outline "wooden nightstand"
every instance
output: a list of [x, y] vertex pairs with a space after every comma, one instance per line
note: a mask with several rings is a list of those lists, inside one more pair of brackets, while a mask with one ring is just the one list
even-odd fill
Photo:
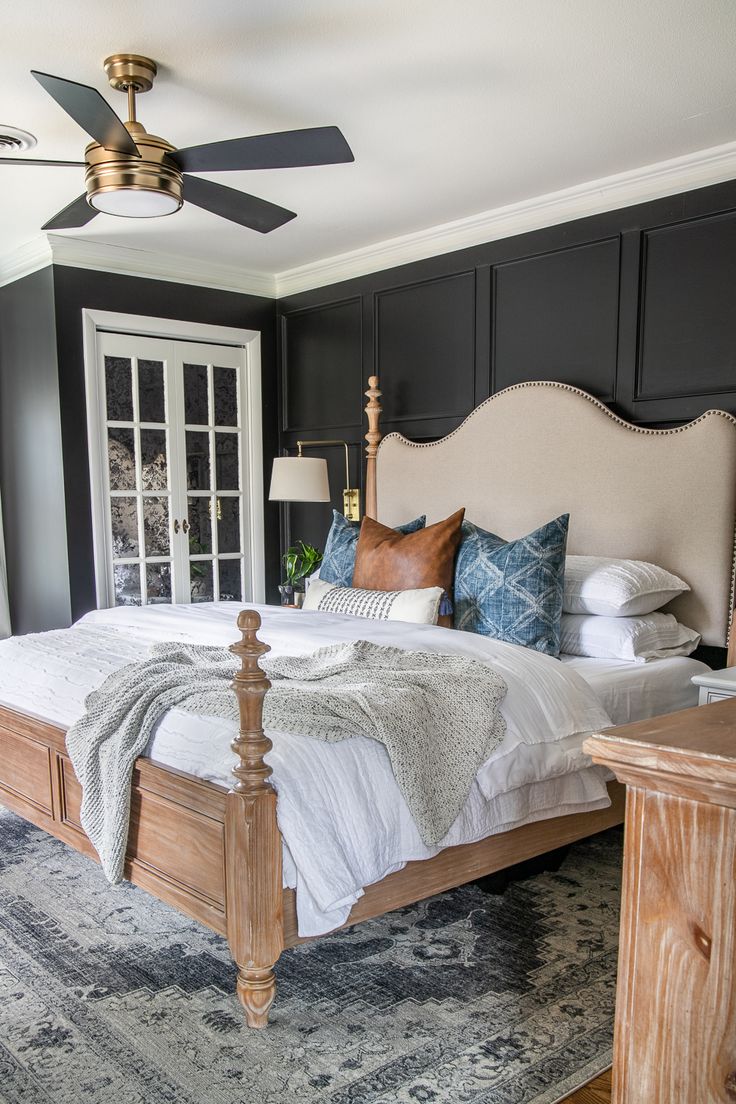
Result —
[[736, 693], [733, 688], [725, 700], [617, 728], [589, 737], [583, 746], [596, 762], [607, 766], [627, 787], [626, 823], [613, 1072], [613, 1104], [728, 1104], [736, 1099]]
[[730, 667], [723, 670], [711, 671], [706, 674], [692, 676], [691, 682], [699, 687], [699, 705], [704, 705], [727, 698], [736, 696], [736, 667]]

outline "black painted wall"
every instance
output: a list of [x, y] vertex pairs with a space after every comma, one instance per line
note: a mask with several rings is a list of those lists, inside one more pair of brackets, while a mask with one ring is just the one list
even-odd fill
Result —
[[[384, 395], [384, 432], [399, 430], [412, 439], [432, 439], [451, 431], [481, 400], [520, 380], [553, 379], [583, 388], [635, 423], [658, 425], [688, 421], [712, 406], [736, 412], [736, 185], [736, 181], [470, 248], [293, 296], [280, 301], [279, 354], [281, 381], [280, 440], [281, 451], [292, 451], [298, 437], [342, 437], [350, 442], [355, 478], [363, 478], [363, 395], [369, 375], [378, 374]], [[283, 509], [283, 542], [301, 537], [323, 546], [330, 518], [329, 506], [292, 505]], [[339, 449], [327, 450], [334, 504], [338, 508], [344, 477]]]
[[12, 627], [20, 633], [67, 626], [70, 620], [70, 594], [66, 539], [59, 403], [52, 274], [48, 267], [0, 289], [0, 476]]
[[[398, 429], [414, 439], [432, 439], [451, 431], [474, 406], [495, 391], [519, 381], [548, 377], [583, 387], [636, 423], [658, 425], [687, 421], [711, 406], [736, 411], [736, 181], [440, 256], [273, 302], [262, 298], [173, 283], [55, 266], [0, 289], [0, 471], [15, 632], [65, 624], [95, 606], [82, 345], [82, 307], [258, 329], [262, 333], [264, 472], [267, 489], [272, 458], [279, 449], [293, 451], [299, 437], [342, 437], [351, 443], [351, 483], [363, 486], [363, 394], [370, 374], [379, 374], [384, 394], [384, 432]], [[269, 598], [275, 598], [279, 548], [298, 536], [323, 546], [330, 518], [330, 507], [310, 504], [282, 508], [281, 531], [277, 507], [266, 505], [266, 557]], [[326, 450], [337, 508], [344, 481], [344, 453], [340, 447]]]

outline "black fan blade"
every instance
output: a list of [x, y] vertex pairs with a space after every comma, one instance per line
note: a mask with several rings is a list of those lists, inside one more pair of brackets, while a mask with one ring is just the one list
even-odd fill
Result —
[[86, 192], [76, 199], [40, 228], [44, 230], [54, 230], [80, 227], [85, 225], [100, 213], [87, 203]]
[[58, 166], [85, 167], [85, 162], [54, 160], [30, 159], [14, 157], [4, 158], [0, 157], [0, 164], [35, 164], [47, 166]]
[[350, 162], [354, 161], [354, 155], [338, 127], [328, 126], [247, 137], [186, 148], [169, 155], [184, 172], [202, 172], [299, 167]]
[[96, 89], [79, 83], [36, 71], [31, 71], [32, 75], [68, 114], [96, 141], [109, 150], [132, 156], [140, 156], [135, 143], [123, 124], [108, 103]]
[[295, 213], [252, 195], [200, 178], [185, 176], [183, 190], [185, 200], [226, 219], [262, 233], [268, 233], [296, 217]]

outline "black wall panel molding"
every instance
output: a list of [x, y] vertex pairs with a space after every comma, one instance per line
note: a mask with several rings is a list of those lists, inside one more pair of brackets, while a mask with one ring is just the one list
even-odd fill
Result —
[[491, 391], [495, 392], [520, 382], [549, 378], [584, 388], [607, 404], [615, 401], [618, 352], [620, 261], [620, 238], [615, 236], [496, 265], [493, 269], [492, 303]]
[[639, 340], [639, 316], [642, 234], [639, 229], [624, 231], [620, 236], [620, 263], [618, 337], [615, 406], [620, 415], [630, 421], [637, 420], [634, 403], [635, 383], [635, 370]]
[[475, 271], [471, 270], [433, 279], [400, 285], [374, 293], [374, 364], [386, 396], [384, 402], [387, 417], [406, 422], [433, 418], [462, 416], [474, 404], [475, 384]]
[[355, 392], [359, 391], [362, 378], [362, 312], [360, 296], [334, 300], [282, 315], [280, 348], [284, 370], [281, 375], [281, 427], [283, 432], [295, 430], [312, 433], [317, 427], [321, 430], [360, 424], [360, 416], [355, 407]]
[[[348, 300], [356, 304], [354, 321], [339, 353], [346, 364], [363, 364], [359, 382], [355, 370], [333, 375], [324, 395], [321, 422], [336, 436], [360, 440], [367, 377], [377, 371], [384, 391], [384, 432], [398, 431], [413, 439], [436, 439], [451, 431], [488, 395], [515, 382], [548, 377], [589, 390], [629, 421], [663, 427], [691, 420], [713, 406], [736, 411], [736, 180], [725, 183], [430, 258], [285, 298], [278, 306], [292, 343], [281, 345], [280, 384], [284, 396], [298, 383], [298, 369], [307, 353], [293, 319], [312, 311], [308, 356], [314, 364], [331, 349], [328, 309]], [[327, 514], [302, 506], [291, 532], [322, 545], [326, 534]], [[295, 436], [281, 431], [282, 445]]]
[[492, 301], [493, 287], [493, 268], [489, 265], [478, 265], [476, 269], [475, 322], [475, 389], [473, 407], [478, 405], [491, 394], [492, 384], [492, 309], [488, 309]]
[[640, 338], [636, 367], [635, 400], [662, 400], [736, 394], [736, 311], [734, 304], [736, 289], [736, 215], [735, 211], [647, 230], [643, 234], [640, 322]]

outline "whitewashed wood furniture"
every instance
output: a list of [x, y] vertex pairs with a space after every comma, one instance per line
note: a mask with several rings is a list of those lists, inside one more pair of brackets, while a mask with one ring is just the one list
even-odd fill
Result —
[[699, 705], [704, 705], [727, 698], [736, 696], [736, 666], [692, 676], [691, 682], [699, 687]]
[[595, 761], [609, 767], [627, 787], [625, 848], [613, 1070], [613, 1104], [732, 1104], [736, 1099], [736, 698], [730, 697], [716, 703], [625, 726], [593, 736], [583, 745]]
[[[702, 633], [705, 643], [725, 646], [732, 618], [733, 534], [736, 511], [736, 418], [715, 410], [684, 427], [658, 431], [629, 426], [591, 396], [566, 385], [545, 382], [512, 387], [481, 404], [456, 431], [437, 443], [416, 445], [394, 433], [381, 442], [379, 379], [371, 376], [368, 397], [366, 513], [392, 525], [424, 512], [432, 522], [466, 504], [469, 518], [509, 538], [522, 535], [565, 510], [571, 512], [570, 551], [625, 556], [658, 562], [690, 582], [694, 590], [671, 605], [685, 623]], [[243, 642], [232, 646], [243, 667], [234, 687], [240, 704], [241, 731], [234, 743], [236, 782], [230, 791], [140, 758], [134, 772], [126, 877], [228, 938], [238, 970], [238, 994], [251, 1027], [264, 1027], [275, 992], [274, 966], [282, 949], [299, 942], [294, 891], [282, 889], [281, 842], [276, 816], [276, 798], [264, 759], [270, 745], [261, 727], [262, 702], [269, 685], [257, 663], [266, 646], [257, 639], [258, 613], [244, 610], [237, 619]], [[347, 919], [349, 924], [375, 916], [603, 830], [623, 819], [623, 786], [610, 783], [611, 808], [543, 820], [413, 863], [367, 888]], [[79, 821], [80, 791], [65, 750], [63, 729], [0, 707], [0, 801], [29, 820], [87, 854], [95, 855]], [[700, 488], [685, 513], [681, 505], [691, 484]], [[736, 636], [732, 635], [732, 658], [736, 662]]]

